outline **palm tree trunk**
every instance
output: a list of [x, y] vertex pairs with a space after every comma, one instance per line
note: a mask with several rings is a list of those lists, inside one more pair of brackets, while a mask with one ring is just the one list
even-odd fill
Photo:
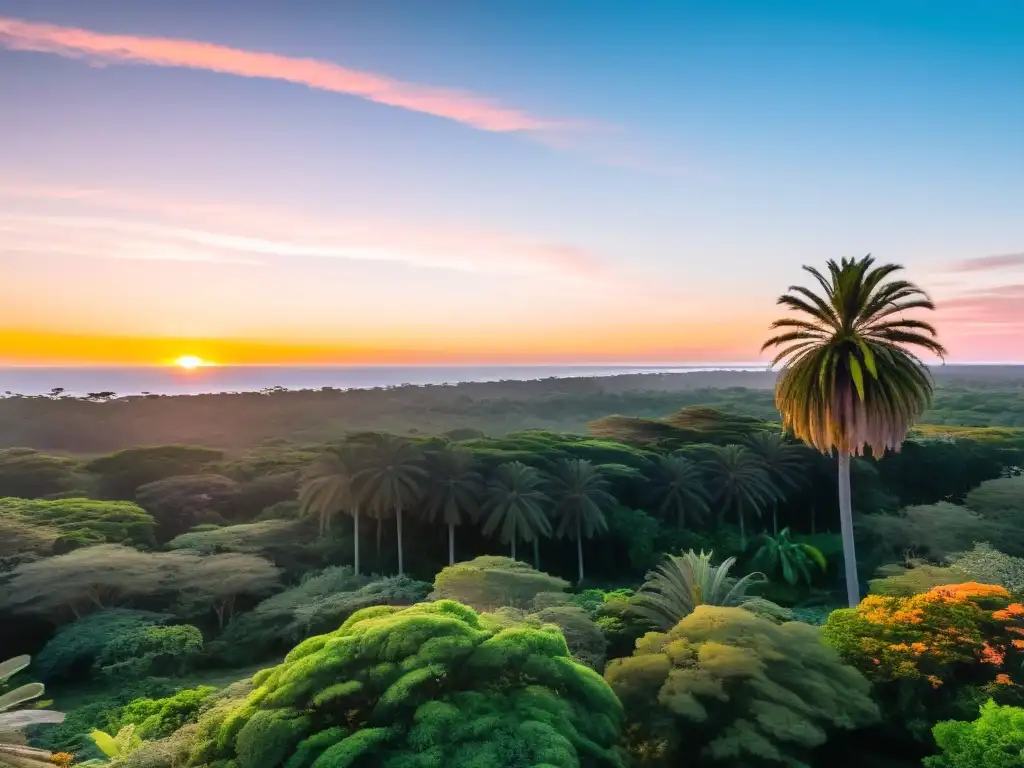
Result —
[[536, 570], [540, 571], [539, 541], [539, 536], [535, 536], [533, 541], [534, 561], [534, 566]]
[[511, 559], [516, 560], [516, 538], [513, 534], [511, 541]]
[[849, 606], [854, 607], [860, 603], [859, 591], [859, 583], [855, 550], [850, 481], [850, 454], [845, 451], [840, 451], [838, 459], [838, 475], [840, 518], [844, 557], [846, 586]]
[[584, 577], [584, 565], [582, 547], [582, 540], [581, 523], [579, 518], [577, 518], [576, 525], [577, 558], [578, 560], [578, 576], [579, 574], [578, 584], [582, 584]]
[[353, 531], [354, 551], [354, 572], [356, 576], [360, 576], [360, 538], [359, 534], [360, 528], [360, 513], [358, 507], [354, 507], [353, 514], [354, 527]]
[[454, 565], [455, 559], [455, 553], [454, 524], [449, 523], [448, 529], [449, 537], [449, 565]]
[[402, 511], [401, 506], [398, 506], [396, 510], [397, 548], [398, 546], [398, 575], [403, 577], [404, 573], [403, 547], [402, 524]]

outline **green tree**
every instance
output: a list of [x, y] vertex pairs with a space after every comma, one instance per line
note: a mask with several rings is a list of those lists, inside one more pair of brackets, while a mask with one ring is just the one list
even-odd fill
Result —
[[719, 508], [719, 514], [723, 516], [734, 513], [738, 521], [742, 548], [746, 549], [747, 544], [745, 522], [746, 515], [751, 512], [760, 516], [762, 510], [774, 501], [777, 491], [761, 459], [749, 449], [736, 444], [714, 447], [705, 465], [712, 491], [712, 497]]
[[464, 518], [476, 519], [480, 511], [485, 486], [483, 477], [476, 467], [476, 459], [471, 452], [446, 445], [429, 453], [427, 457], [427, 476], [424, 499], [424, 518], [431, 523], [439, 517], [448, 527], [449, 566], [455, 563], [455, 527], [461, 524]]
[[942, 755], [926, 757], [923, 763], [926, 768], [1024, 768], [1024, 709], [1013, 706], [999, 706], [990, 699], [980, 708], [980, 716], [972, 722], [946, 721], [936, 724], [932, 730], [936, 743], [942, 751]]
[[[552, 502], [544, 490], [545, 479], [540, 471], [519, 461], [512, 461], [499, 465], [487, 485], [486, 518], [482, 533], [489, 536], [499, 529], [502, 543], [510, 544], [512, 560], [516, 559], [516, 544], [519, 539], [536, 543], [541, 536], [549, 537], [552, 532], [547, 510]], [[539, 570], [537, 550], [535, 545], [535, 567]]]
[[702, 605], [746, 607], [759, 612], [784, 616], [782, 609], [770, 602], [747, 594], [750, 588], [766, 580], [763, 574], [753, 572], [738, 579], [729, 575], [736, 562], [735, 558], [729, 558], [717, 566], [712, 564], [713, 552], [697, 554], [691, 550], [679, 556], [669, 555], [661, 566], [648, 573], [641, 588], [630, 600], [630, 611], [648, 620], [659, 629], [666, 630], [672, 627]]
[[792, 541], [789, 529], [785, 528], [776, 536], [764, 535], [759, 538], [760, 545], [754, 557], [753, 564], [770, 576], [780, 573], [787, 584], [794, 585], [801, 581], [810, 586], [815, 568], [823, 574], [827, 569], [827, 562], [822, 552], [811, 544]]
[[822, 289], [820, 294], [802, 286], [792, 286], [777, 302], [797, 314], [774, 321], [771, 328], [778, 333], [767, 340], [761, 349], [776, 348], [772, 365], [783, 364], [776, 386], [776, 401], [786, 428], [824, 454], [838, 451], [839, 500], [848, 602], [851, 607], [859, 603], [859, 584], [855, 551], [850, 485], [850, 458], [869, 446], [874, 456], [881, 456], [887, 449], [898, 450], [909, 429], [931, 401], [933, 386], [928, 369], [909, 348], [918, 348], [942, 358], [945, 352], [932, 325], [905, 315], [916, 310], [934, 310], [934, 304], [923, 291], [905, 279], [888, 279], [902, 268], [898, 265], [876, 266], [872, 257], [828, 261], [828, 278], [814, 267], [804, 267]]
[[577, 547], [578, 579], [581, 584], [585, 576], [582, 544], [583, 537], [591, 538], [597, 533], [607, 530], [606, 514], [617, 505], [617, 500], [608, 491], [608, 483], [599, 466], [582, 459], [565, 459], [557, 464], [551, 480], [551, 496], [553, 503], [553, 514], [558, 523], [556, 534], [560, 537], [568, 536], [575, 540]]
[[[64, 714], [44, 709], [15, 709], [20, 705], [38, 698], [46, 691], [41, 683], [29, 683], [0, 694], [0, 765], [9, 765], [15, 768], [42, 768], [53, 765], [50, 752], [24, 745], [20, 732], [28, 726], [40, 724], [55, 724], [63, 722]], [[8, 679], [28, 666], [31, 660], [29, 656], [23, 655], [0, 662], [0, 689], [6, 686]]]
[[0, 518], [16, 518], [35, 526], [58, 529], [61, 535], [53, 545], [58, 554], [83, 545], [102, 543], [126, 543], [152, 546], [155, 542], [153, 531], [155, 523], [152, 517], [136, 504], [128, 501], [104, 501], [80, 498], [50, 500], [11, 498], [0, 498]]
[[143, 485], [174, 476], [201, 473], [206, 465], [223, 459], [223, 451], [198, 446], [176, 445], [161, 445], [130, 448], [96, 458], [84, 465], [83, 469], [96, 476], [96, 491], [102, 499], [130, 500], [135, 498], [136, 490]]
[[360, 575], [360, 511], [361, 493], [356, 478], [361, 470], [360, 455], [354, 447], [347, 446], [327, 451], [307, 470], [300, 485], [299, 496], [300, 511], [303, 516], [313, 516], [317, 518], [319, 535], [323, 536], [330, 527], [333, 516], [343, 513], [351, 513], [353, 521], [354, 570], [356, 575]]
[[772, 500], [772, 526], [773, 535], [779, 535], [778, 518], [778, 504], [786, 490], [796, 491], [806, 484], [808, 466], [806, 454], [807, 450], [802, 444], [788, 442], [781, 434], [766, 431], [757, 433], [748, 438], [746, 445], [761, 461], [777, 492], [777, 497]]
[[625, 743], [639, 767], [689, 765], [757, 768], [810, 765], [813, 752], [837, 731], [867, 726], [878, 719], [878, 709], [871, 699], [869, 682], [820, 640], [820, 630], [798, 621], [779, 625], [737, 608], [703, 606], [664, 633], [649, 633], [638, 641], [633, 656], [610, 661], [604, 676], [622, 702], [628, 715]]
[[388, 768], [428, 765], [462, 768], [501, 766], [505, 768], [622, 768], [617, 747], [624, 710], [612, 691], [596, 672], [572, 660], [561, 632], [555, 626], [500, 628], [464, 605], [445, 600], [403, 608], [380, 606], [359, 611], [331, 634], [310, 638], [295, 648], [281, 665], [255, 675], [256, 690], [237, 707], [213, 711], [202, 719], [192, 765], [223, 764], [249, 768], [370, 765]]
[[653, 469], [648, 476], [650, 495], [660, 515], [664, 518], [675, 518], [679, 527], [684, 527], [688, 522], [704, 520], [709, 510], [710, 497], [706, 486], [703, 471], [697, 462], [678, 454], [659, 456], [655, 459]]
[[156, 539], [160, 542], [166, 542], [200, 524], [223, 524], [232, 514], [242, 487], [235, 480], [218, 474], [179, 475], [139, 486], [136, 495], [136, 502], [152, 516], [156, 524]]
[[421, 497], [423, 483], [426, 473], [422, 466], [422, 456], [418, 449], [408, 441], [392, 435], [375, 433], [367, 436], [356, 443], [364, 450], [362, 468], [354, 478], [360, 489], [360, 499], [379, 520], [393, 512], [396, 518], [396, 526], [398, 557], [398, 574], [404, 576], [403, 525], [403, 512], [413, 508]]

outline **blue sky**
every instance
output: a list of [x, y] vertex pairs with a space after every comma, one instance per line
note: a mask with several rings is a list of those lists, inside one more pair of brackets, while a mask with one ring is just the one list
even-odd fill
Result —
[[[868, 252], [901, 264], [940, 301], [940, 330], [956, 360], [1024, 359], [1024, 98], [1024, 5], [1019, 2], [746, 2], [627, 3], [350, 2], [0, 2], [0, 99], [17, 114], [0, 128], [0, 297], [11, 312], [0, 327], [23, 338], [53, 338], [56, 360], [67, 354], [57, 335], [145, 338], [228, 339], [266, 346], [343, 346], [345, 359], [754, 360], [777, 295], [800, 276], [799, 265]], [[140, 60], [161, 45], [191, 57], [189, 42], [286, 57], [285, 71], [304, 58], [423, 87], [456, 89], [472, 101], [469, 121], [285, 81]], [[131, 62], [109, 52], [84, 58], [75, 34], [105, 46], [114, 35], [146, 40]], [[539, 129], [492, 130], [479, 125], [485, 103]]]

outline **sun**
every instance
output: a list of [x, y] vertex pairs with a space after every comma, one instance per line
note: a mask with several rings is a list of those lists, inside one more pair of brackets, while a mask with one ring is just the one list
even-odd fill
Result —
[[192, 370], [210, 365], [199, 357], [191, 355], [188, 355], [177, 358], [174, 362], [175, 366], [188, 370]]

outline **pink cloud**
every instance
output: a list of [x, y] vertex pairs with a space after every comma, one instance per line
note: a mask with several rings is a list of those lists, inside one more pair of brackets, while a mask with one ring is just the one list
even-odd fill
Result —
[[1012, 253], [967, 259], [956, 263], [951, 266], [951, 271], [964, 272], [974, 272], [996, 270], [1024, 266], [1024, 253]]
[[354, 96], [378, 103], [448, 119], [482, 130], [496, 132], [525, 132], [548, 131], [569, 126], [568, 121], [551, 121], [502, 105], [491, 99], [462, 91], [406, 82], [377, 74], [346, 68], [330, 62], [240, 49], [205, 42], [168, 38], [105, 34], [85, 29], [28, 22], [0, 16], [0, 46], [11, 50], [47, 53], [100, 63], [138, 64], [197, 69], [246, 77], [278, 80], [304, 85], [311, 88]]

